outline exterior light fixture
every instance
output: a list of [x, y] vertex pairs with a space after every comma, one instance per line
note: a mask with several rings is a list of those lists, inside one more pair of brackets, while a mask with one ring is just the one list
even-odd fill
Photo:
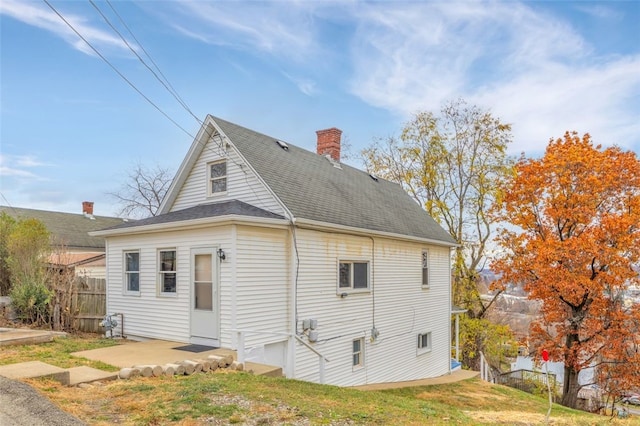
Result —
[[225, 260], [226, 258], [225, 252], [220, 248], [217, 250], [217, 254], [220, 260]]

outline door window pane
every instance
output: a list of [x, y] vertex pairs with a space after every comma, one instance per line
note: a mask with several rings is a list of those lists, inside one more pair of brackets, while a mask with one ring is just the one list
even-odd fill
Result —
[[213, 309], [213, 305], [212, 282], [194, 282], [195, 292], [195, 304], [194, 302], [195, 309], [203, 310], [207, 310], [211, 311]]
[[195, 281], [201, 282], [202, 281], [212, 281], [212, 255], [208, 254], [202, 254], [198, 255], [195, 255]]

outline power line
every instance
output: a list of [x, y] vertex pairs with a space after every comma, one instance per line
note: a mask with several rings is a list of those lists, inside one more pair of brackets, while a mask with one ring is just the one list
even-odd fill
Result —
[[182, 98], [177, 91], [173, 86], [168, 79], [162, 72], [160, 68], [149, 53], [142, 44], [136, 37], [130, 28], [109, 0], [106, 0], [107, 3], [134, 40], [149, 59], [156, 69], [161, 76], [171, 89], [173, 94], [177, 97], [179, 101], [200, 124], [203, 124], [201, 120], [191, 112], [186, 103]]
[[[144, 61], [130, 45], [122, 35], [112, 24], [92, 0], [90, 2], [108, 24], [124, 42], [127, 46], [143, 64], [174, 97], [180, 104], [201, 126], [205, 123], [199, 119], [177, 93], [162, 73], [157, 65], [148, 54], [142, 45], [135, 37], [120, 15], [118, 14], [110, 3], [109, 4], [123, 24], [150, 59], [168, 83], [165, 84], [157, 75]], [[72, 30], [77, 35], [106, 63], [141, 96], [176, 126], [193, 139], [197, 138], [181, 126], [158, 106], [139, 89], [121, 72], [110, 62], [84, 37], [64, 17], [48, 0], [43, 0]], [[212, 132], [205, 128], [205, 132], [207, 136], [207, 140], [203, 142], [198, 141], [196, 142], [212, 153], [229, 160], [237, 166], [244, 172], [246, 181], [249, 187], [257, 198], [257, 195], [253, 187], [249, 184], [247, 173], [243, 165], [227, 154], [222, 143], [215, 143]], [[217, 153], [206, 144], [211, 140], [221, 151]], [[168, 84], [171, 88], [169, 90]]]
[[190, 137], [195, 138], [192, 134], [185, 129], [166, 113], [150, 99], [139, 89], [110, 62], [83, 36], [76, 30], [71, 23], [66, 20], [63, 15], [59, 13], [57, 9], [47, 0], [43, 0], [53, 11], [57, 15], [63, 20], [68, 27], [79, 37], [107, 64], [126, 82], [141, 96], [157, 110], [169, 120], [177, 127]]
[[[93, 0], [89, 0], [90, 4], [96, 9], [103, 19], [113, 30], [120, 38], [137, 58], [153, 75], [185, 110], [191, 115], [202, 125], [202, 122], [195, 115], [182, 99], [178, 96], [173, 87], [170, 88], [165, 82], [166, 78], [163, 74], [164, 80], [160, 78], [156, 72], [150, 67], [138, 53], [129, 43], [127, 40], [118, 30], [96, 4]], [[149, 56], [140, 43], [136, 40], [128, 26], [127, 27], [122, 18], [117, 13], [111, 4], [109, 4], [120, 20], [122, 22], [144, 52]], [[153, 60], [152, 61], [158, 70], [159, 69]]]

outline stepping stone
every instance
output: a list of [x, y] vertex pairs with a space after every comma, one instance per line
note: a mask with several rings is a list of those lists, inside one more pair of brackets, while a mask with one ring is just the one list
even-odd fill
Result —
[[116, 372], [108, 372], [101, 370], [85, 366], [80, 366], [67, 369], [70, 376], [68, 385], [73, 386], [83, 383], [89, 383], [99, 381], [113, 380], [117, 379], [118, 373]]
[[70, 378], [70, 374], [68, 370], [38, 361], [32, 361], [30, 362], [26, 362], [1, 366], [0, 367], [0, 375], [12, 379], [34, 378], [41, 377], [50, 377], [58, 381], [64, 385], [69, 385]]

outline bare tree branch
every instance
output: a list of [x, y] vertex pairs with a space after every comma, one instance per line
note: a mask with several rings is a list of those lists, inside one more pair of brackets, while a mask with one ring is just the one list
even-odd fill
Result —
[[161, 203], [171, 183], [173, 174], [168, 168], [164, 168], [156, 164], [153, 168], [149, 168], [138, 162], [133, 169], [129, 172], [128, 177], [117, 192], [109, 192], [108, 194], [117, 200], [120, 209], [118, 215], [123, 217], [142, 218], [157, 215]]

